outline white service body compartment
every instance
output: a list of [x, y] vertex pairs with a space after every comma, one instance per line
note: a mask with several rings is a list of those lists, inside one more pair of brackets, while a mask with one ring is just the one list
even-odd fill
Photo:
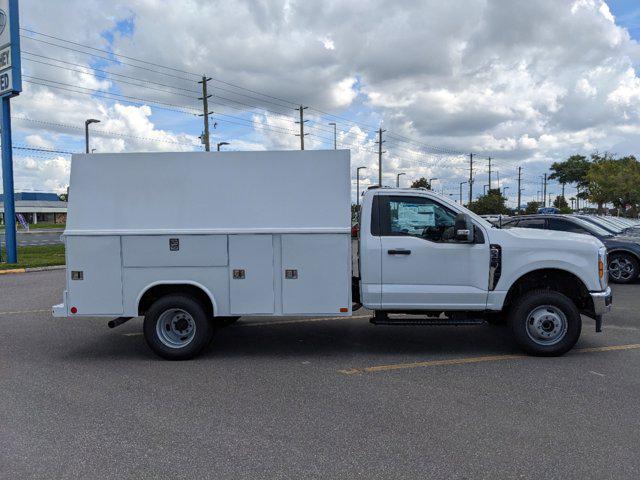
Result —
[[[291, 234], [282, 236], [282, 305], [284, 314], [325, 314], [348, 315], [351, 311], [351, 238], [349, 234]], [[289, 270], [289, 279], [286, 274]], [[341, 312], [345, 308], [349, 310]]]
[[273, 237], [268, 234], [249, 234], [245, 235], [229, 235], [229, 274], [230, 310], [232, 315], [257, 314], [273, 314], [275, 298], [274, 289], [274, 270]]
[[[119, 315], [123, 314], [121, 245], [119, 236], [70, 236], [66, 238], [67, 260], [67, 270], [66, 270], [68, 290], [67, 304], [68, 308], [77, 307], [77, 315]], [[72, 279], [73, 272], [81, 272], [82, 279]]]

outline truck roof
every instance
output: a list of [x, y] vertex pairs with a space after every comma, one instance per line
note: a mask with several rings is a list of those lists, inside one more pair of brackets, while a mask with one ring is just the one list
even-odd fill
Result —
[[72, 160], [68, 215], [66, 235], [100, 234], [209, 233], [335, 233], [350, 232], [350, 154], [348, 150], [322, 151], [212, 152], [92, 154], [73, 155]]

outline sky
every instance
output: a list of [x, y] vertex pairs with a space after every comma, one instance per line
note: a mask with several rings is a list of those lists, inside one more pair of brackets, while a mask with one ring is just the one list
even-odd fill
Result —
[[[306, 149], [333, 148], [333, 122], [336, 126], [338, 148], [351, 149], [354, 199], [356, 167], [365, 166], [360, 186], [377, 184], [377, 128], [384, 129], [383, 184], [394, 185], [400, 172], [403, 187], [419, 177], [436, 178], [434, 188], [458, 199], [461, 183], [469, 179], [469, 152], [474, 154], [474, 195], [480, 194], [488, 183], [488, 157], [492, 157], [492, 186], [505, 188], [510, 205], [515, 205], [518, 166], [523, 170], [523, 202], [538, 197], [541, 177], [552, 163], [576, 154], [607, 152], [619, 155], [637, 154], [640, 143], [640, 3], [636, 0], [465, 0], [333, 1], [313, 2], [293, 0], [187, 0], [168, 2], [157, 0], [21, 0], [20, 5], [24, 81], [22, 94], [12, 101], [15, 184], [17, 191], [64, 191], [68, 184], [71, 155], [32, 149], [78, 152], [84, 150], [84, 119], [96, 118], [90, 146], [97, 152], [203, 150], [199, 137], [202, 132], [201, 76], [207, 74], [210, 97], [211, 143], [230, 142], [224, 149], [239, 150], [299, 149], [297, 105], [305, 105]], [[547, 191], [555, 196], [561, 188], [551, 181]]]

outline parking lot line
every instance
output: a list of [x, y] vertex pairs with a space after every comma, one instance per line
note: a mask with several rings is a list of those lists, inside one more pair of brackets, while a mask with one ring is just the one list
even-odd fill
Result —
[[51, 309], [41, 309], [37, 310], [32, 310], [18, 311], [14, 311], [0, 312], [0, 316], [3, 315], [12, 315], [30, 313], [38, 313], [51, 312]]
[[[470, 364], [486, 362], [510, 360], [528, 358], [528, 355], [520, 354], [512, 354], [510, 355], [495, 355], [472, 357], [468, 357], [440, 360], [435, 360], [374, 366], [362, 368], [354, 368], [338, 370], [339, 373], [347, 375], [366, 373], [372, 373], [424, 367]], [[640, 349], [640, 344], [630, 344], [626, 345], [619, 345], [596, 347], [583, 348], [574, 350], [575, 353], [580, 353], [601, 352]]]

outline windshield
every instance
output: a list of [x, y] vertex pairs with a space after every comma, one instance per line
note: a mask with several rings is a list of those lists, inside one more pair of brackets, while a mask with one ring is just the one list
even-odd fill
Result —
[[582, 219], [603, 229], [613, 234], [618, 234], [623, 230], [615, 225], [614, 225], [599, 218], [589, 217], [577, 217]]
[[581, 218], [573, 217], [573, 220], [590, 232], [598, 236], [605, 237], [611, 237], [612, 233], [608, 231], [597, 225], [587, 221]]

